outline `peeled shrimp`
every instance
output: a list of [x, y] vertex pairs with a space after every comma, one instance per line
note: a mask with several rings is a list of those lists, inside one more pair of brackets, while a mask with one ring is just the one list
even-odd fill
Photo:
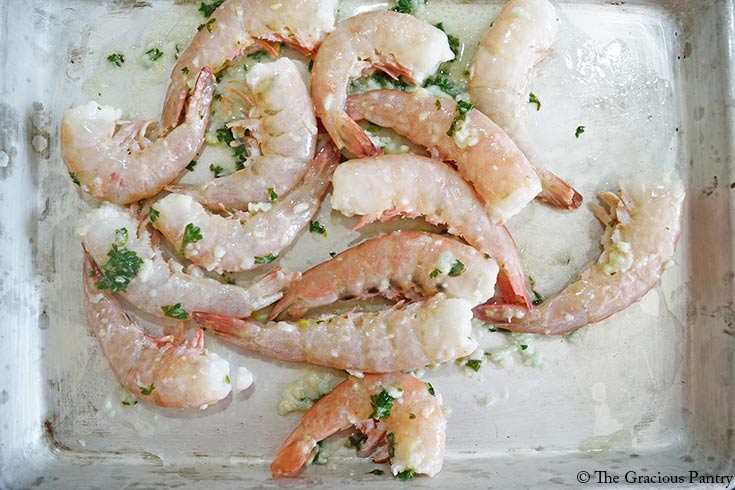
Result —
[[471, 338], [472, 305], [464, 299], [448, 298], [440, 293], [427, 300], [373, 312], [352, 312], [341, 315], [331, 315], [318, 318], [302, 319], [297, 322], [270, 322], [264, 325], [252, 319], [241, 319], [206, 313], [194, 313], [193, 319], [218, 336], [242, 347], [285, 361], [303, 362], [345, 370], [368, 372], [388, 372], [414, 369], [463, 357], [474, 351], [477, 345]]
[[584, 198], [559, 177], [541, 166], [542, 157], [533, 151], [533, 143], [528, 133], [529, 86], [534, 66], [552, 50], [558, 36], [559, 20], [554, 6], [546, 0], [510, 0], [502, 9], [480, 42], [470, 70], [469, 92], [476, 107], [504, 129], [535, 165], [543, 187], [541, 198], [554, 205], [568, 209], [578, 207]]
[[359, 215], [363, 217], [357, 228], [378, 219], [388, 220], [399, 215], [410, 217], [422, 215], [432, 224], [447, 224], [450, 233], [461, 236], [471, 245], [495, 259], [499, 266], [498, 285], [505, 300], [514, 304], [523, 304], [532, 307], [525, 276], [516, 245], [505, 226], [492, 223], [470, 185], [455, 171], [443, 163], [424, 157], [408, 154], [379, 156], [374, 158], [348, 161], [340, 165], [333, 178], [332, 208], [348, 216]]
[[315, 58], [312, 73], [312, 94], [317, 115], [339, 149], [347, 147], [351, 153], [359, 157], [373, 156], [380, 153], [369, 137], [344, 111], [349, 79], [360, 77], [375, 67], [394, 77], [402, 76], [415, 83], [420, 84], [437, 69], [442, 62], [452, 59], [453, 55], [445, 33], [411, 15], [387, 11], [375, 11], [354, 16], [339, 23], [336, 28], [324, 41]]
[[262, 41], [284, 42], [306, 52], [313, 52], [324, 36], [334, 28], [337, 0], [267, 0], [226, 0], [200, 27], [192, 42], [180, 56], [171, 73], [169, 85], [164, 102], [162, 124], [164, 130], [176, 126], [189, 90], [190, 79], [204, 66], [209, 66], [215, 74], [223, 69], [229, 60], [258, 47], [267, 47]]
[[[279, 449], [271, 465], [272, 477], [295, 475], [305, 463], [318, 442], [335, 433], [353, 426], [364, 432], [368, 432], [369, 438], [386, 437], [393, 448], [389, 451], [393, 476], [410, 469], [417, 474], [436, 475], [441, 469], [444, 457], [446, 421], [439, 401], [432, 387], [410, 375], [399, 373], [379, 375], [366, 375], [362, 378], [350, 377], [313, 405], [304, 415], [299, 425], [289, 436]], [[390, 413], [383, 418], [375, 419], [376, 400], [384, 392], [394, 400]]]
[[216, 354], [206, 352], [202, 330], [198, 330], [194, 339], [185, 342], [182, 330], [176, 335], [154, 339], [131, 320], [117, 302], [109, 294], [99, 291], [95, 285], [99, 273], [87, 255], [84, 266], [85, 309], [89, 325], [118, 380], [130, 392], [146, 402], [165, 407], [181, 408], [200, 407], [215, 403], [228, 395], [231, 389], [229, 381], [229, 363]]
[[151, 121], [120, 122], [121, 112], [109, 106], [99, 106], [95, 101], [66, 111], [62, 116], [61, 129], [62, 157], [69, 170], [81, 184], [83, 189], [96, 197], [119, 204], [128, 204], [157, 194], [181, 172], [195, 157], [203, 144], [214, 87], [214, 77], [205, 66], [199, 75], [187, 108], [185, 121], [164, 137], [152, 142], [145, 136]]
[[[227, 218], [209, 213], [188, 195], [170, 194], [153, 205], [160, 215], [153, 225], [192, 262], [209, 270], [234, 272], [248, 270], [275, 259], [282, 249], [290, 244], [318, 210], [332, 174], [339, 161], [339, 153], [330, 142], [316, 156], [301, 184], [284, 196], [269, 204], [266, 210], [240, 220], [236, 216]], [[202, 238], [195, 242], [183, 243], [187, 228], [199, 228]]]
[[446, 293], [447, 297], [464, 298], [474, 305], [484, 302], [493, 295], [498, 266], [493, 259], [485, 257], [475, 249], [456, 240], [429, 233], [409, 231], [400, 231], [372, 239], [339, 254], [332, 259], [316, 266], [304, 273], [301, 280], [294, 282], [269, 314], [269, 320], [280, 316], [292, 319], [301, 318], [308, 309], [331, 304], [339, 300], [362, 299], [379, 294], [394, 299], [402, 297], [414, 300], [440, 292]]
[[143, 262], [138, 272], [121, 294], [129, 302], [138, 308], [153, 315], [164, 316], [162, 307], [180, 304], [186, 312], [205, 311], [234, 316], [249, 316], [254, 311], [269, 305], [280, 298], [283, 290], [299, 274], [284, 274], [278, 271], [273, 271], [248, 288], [221, 283], [216, 280], [204, 277], [201, 272], [197, 275], [184, 272], [183, 267], [173, 259], [165, 261], [161, 248], [154, 244], [150, 233], [134, 219], [130, 213], [116, 206], [107, 204], [90, 212], [77, 230], [84, 247], [96, 264], [101, 266], [109, 260], [108, 254], [114, 243], [135, 253]]
[[190, 194], [198, 202], [211, 209], [220, 208], [246, 210], [249, 203], [267, 202], [271, 200], [271, 191], [278, 195], [283, 195], [299, 182], [306, 172], [315, 152], [317, 128], [310, 95], [295, 63], [286, 57], [273, 62], [256, 64], [249, 70], [246, 77], [249, 94], [253, 104], [245, 121], [238, 121], [239, 125], [248, 128], [259, 145], [259, 155], [253, 159], [248, 167], [225, 177], [215, 179], [201, 186], [168, 186], [169, 191]]
[[[464, 114], [464, 120], [458, 120], [457, 103], [450, 99], [436, 97], [423, 90], [412, 93], [393, 90], [378, 90], [350, 97], [347, 104], [347, 113], [354, 119], [366, 119], [380, 126], [389, 127], [418, 144], [428, 147], [431, 153], [437, 153], [443, 159], [453, 161], [464, 178], [471, 183], [485, 204], [485, 209], [493, 222], [502, 223], [517, 213], [542, 190], [539, 179], [524, 155], [506, 133], [491, 120], [479, 111], [472, 109]], [[450, 128], [455, 130], [450, 137]]]
[[530, 312], [513, 306], [488, 304], [475, 308], [476, 316], [485, 321], [502, 324], [502, 328], [520, 332], [551, 334], [562, 334], [589, 324], [599, 322], [638, 301], [657, 283], [674, 253], [680, 233], [684, 198], [683, 187], [679, 181], [668, 185], [634, 185], [622, 186], [618, 194], [607, 192], [600, 194], [600, 198], [609, 208], [609, 212], [599, 207], [592, 208], [605, 229], [601, 242], [603, 251], [598, 261], [584, 269], [577, 280]]

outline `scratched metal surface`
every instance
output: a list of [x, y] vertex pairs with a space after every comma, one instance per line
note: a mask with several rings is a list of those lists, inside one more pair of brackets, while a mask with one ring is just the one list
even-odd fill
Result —
[[[558, 6], [566, 28], [557, 50], [542, 67], [534, 89], [545, 105], [531, 124], [555, 171], [569, 178], [589, 201], [599, 189], [613, 189], [618, 179], [644, 178], [665, 171], [683, 178], [688, 192], [684, 231], [674, 264], [660, 285], [638, 305], [571, 338], [535, 339], [531, 343], [542, 359], [539, 367], [526, 366], [518, 352], [510, 352], [511, 364], [486, 366], [473, 378], [451, 364], [425, 374], [443, 394], [450, 412], [445, 469], [435, 479], [417, 478], [410, 485], [420, 488], [452, 488], [459, 482], [490, 488], [576, 487], [578, 471], [678, 475], [690, 470], [731, 475], [735, 470], [735, 346], [731, 186], [733, 175], [732, 75], [733, 7], [731, 1], [679, 1], [563, 2]], [[283, 385], [304, 375], [305, 369], [232, 350], [212, 339], [208, 345], [237, 366], [247, 366], [255, 375], [255, 386], [206, 410], [169, 411], [119, 405], [122, 394], [82, 317], [80, 280], [81, 254], [73, 228], [95, 202], [82, 196], [71, 183], [59, 155], [58, 127], [62, 110], [93, 98], [121, 108], [132, 117], [157, 117], [172, 59], [144, 70], [138, 55], [153, 42], [185, 43], [199, 20], [195, 4], [176, 2], [10, 0], [0, 5], [0, 334], [0, 488], [166, 488], [179, 486], [285, 488], [313, 485], [350, 488], [388, 486], [394, 482], [366, 474], [373, 466], [342, 452], [335, 466], [312, 466], [296, 480], [271, 481], [266, 467], [276, 448], [298, 421], [299, 415], [275, 416]], [[555, 213], [535, 203], [509, 224], [543, 296], [558, 290], [595, 254], [599, 230], [587, 208], [572, 214]], [[324, 254], [387, 229], [375, 226], [355, 235], [339, 229], [352, 223], [323, 208], [319, 218], [331, 229], [328, 243], [304, 235], [282, 264], [289, 269], [303, 268], [325, 259]], [[429, 14], [471, 42], [497, 12], [498, 2], [435, 2]], [[129, 54], [125, 70], [113, 71], [103, 57], [120, 49]], [[487, 345], [502, 345], [505, 337], [498, 333], [481, 339]], [[572, 128], [584, 122], [588, 132], [575, 142]], [[343, 3], [343, 14], [354, 8], [354, 2]]]

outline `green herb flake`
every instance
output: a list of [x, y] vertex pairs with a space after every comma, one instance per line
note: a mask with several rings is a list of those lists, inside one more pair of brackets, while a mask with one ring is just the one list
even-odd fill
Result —
[[[417, 4], [412, 0], [396, 0], [396, 6], [389, 10], [400, 13], [410, 14], [414, 14], [416, 10]], [[421, 3], [425, 4], [425, 0]]]
[[157, 48], [152, 48], [148, 50], [144, 53], [149, 57], [151, 61], [155, 61], [161, 58], [164, 54], [164, 52]]
[[209, 168], [210, 170], [213, 174], [215, 178], [219, 178], [222, 174], [224, 171], [223, 167], [219, 165], [212, 164], [211, 163]]
[[486, 253], [484, 253], [484, 258], [487, 260], [491, 259], [491, 258], [490, 254]]
[[150, 207], [152, 208], [149, 208], [149, 217], [151, 222], [155, 222], [158, 218], [160, 216], [160, 212], [154, 208]]
[[311, 59], [308, 65], [308, 69], [309, 73], [311, 73], [313, 68], [314, 61], [312, 60]]
[[482, 361], [477, 359], [468, 359], [464, 361], [464, 365], [470, 369], [476, 372], [478, 372], [482, 364]]
[[124, 246], [119, 246], [113, 243], [110, 250], [107, 255], [110, 259], [101, 268], [103, 273], [103, 277], [95, 282], [95, 286], [102, 291], [108, 289], [114, 293], [126, 291], [129, 284], [137, 274], [144, 261], [138, 257], [135, 252], [127, 250]]
[[107, 60], [113, 64], [118, 67], [121, 67], [125, 60], [125, 58], [123, 54], [117, 53], [113, 53], [107, 57]]
[[201, 31], [201, 29], [206, 27], [207, 31], [212, 34], [212, 24], [216, 23], [216, 18], [211, 18], [213, 19], [209, 19], [206, 23], [202, 24], [201, 24], [197, 27], [197, 31]]
[[216, 0], [210, 3], [201, 2], [198, 11], [204, 15], [204, 17], [209, 18], [214, 12], [223, 2], [224, 4], [224, 0]]
[[185, 66], [181, 69], [182, 73], [187, 74], [189, 73], [189, 68]]
[[579, 136], [585, 132], [585, 126], [578, 126], [575, 131], [575, 138], [579, 139]]
[[309, 225], [309, 229], [311, 233], [314, 233], [322, 235], [326, 237], [327, 236], [327, 232], [324, 226], [321, 224], [316, 220], [310, 220]]
[[430, 395], [435, 396], [435, 391], [431, 383], [427, 383], [427, 388]]
[[231, 382], [230, 378], [228, 374], [226, 374], [225, 377], [225, 382], [228, 386], [229, 384], [230, 386]]
[[330, 257], [334, 258], [337, 254], [336, 252], [329, 252]]
[[391, 432], [386, 435], [386, 437], [389, 443], [389, 447], [388, 451], [389, 457], [394, 457], [395, 455], [395, 447], [394, 449], [395, 443], [395, 437], [393, 433]]
[[187, 165], [186, 169], [191, 172], [193, 172], [197, 164], [197, 160], [193, 160]]
[[448, 273], [449, 277], [455, 277], [459, 276], [465, 272], [466, 270], [465, 266], [460, 260], [456, 259], [453, 263]]
[[244, 163], [249, 155], [246, 146], [241, 144], [232, 148], [232, 156], [234, 157], [236, 170], [241, 170], [245, 168]]
[[180, 251], [183, 255], [185, 249], [188, 244], [193, 243], [200, 241], [203, 237], [201, 233], [201, 229], [198, 227], [193, 225], [193, 223], [188, 223], [185, 228], [183, 236], [182, 243]]
[[122, 247], [126, 245], [128, 241], [128, 231], [125, 227], [118, 229], [115, 230], [115, 244], [121, 247]]
[[180, 52], [180, 49], [179, 44], [176, 44], [175, 46], [175, 50], [174, 57], [177, 61], [178, 60]]
[[541, 104], [539, 100], [532, 91], [529, 95], [529, 99], [528, 103], [531, 104], [536, 104], [537, 111], [539, 111], [541, 107]]
[[165, 316], [181, 320], [188, 320], [189, 316], [188, 312], [182, 308], [182, 303], [177, 303], [174, 305], [165, 305], [161, 307], [161, 309]]
[[533, 305], [536, 306], [540, 305], [544, 300], [542, 296], [535, 289], [536, 284], [534, 279], [530, 276], [528, 276], [528, 281], [531, 287], [531, 291], [534, 296], [534, 300], [532, 302]]
[[137, 404], [138, 402], [138, 400], [129, 401], [127, 400], [122, 400], [121, 403], [122, 405], [127, 406], [133, 406]]
[[435, 278], [441, 274], [442, 274], [442, 271], [438, 268], [436, 268], [430, 272], [429, 275], [430, 278]]
[[267, 264], [272, 262], [278, 258], [280, 256], [277, 254], [269, 254], [265, 256], [255, 256], [254, 259], [254, 263], [259, 265], [263, 264]]
[[373, 410], [369, 417], [375, 419], [385, 419], [389, 418], [392, 410], [395, 399], [382, 387], [380, 393], [376, 394], [370, 396], [371, 403]]
[[456, 112], [449, 129], [446, 134], [449, 136], [453, 136], [458, 129], [457, 125], [461, 122], [465, 121], [467, 113], [475, 108], [471, 103], [460, 100], [457, 101]]
[[521, 349], [521, 350], [525, 351], [528, 347], [528, 345], [526, 344], [522, 344], [520, 345]]
[[383, 470], [377, 469], [375, 469], [365, 474], [370, 474], [378, 476], [382, 476], [386, 474], [385, 473]]
[[400, 472], [396, 475], [396, 478], [402, 481], [407, 481], [414, 478], [415, 470], [411, 468], [409, 468], [405, 470]]
[[216, 136], [218, 141], [226, 143], [228, 146], [235, 139], [230, 128], [224, 126], [216, 130]]
[[448, 44], [456, 59], [459, 55], [461, 48], [461, 44], [459, 39], [455, 36], [447, 33], [442, 21], [438, 23], [433, 26], [439, 29], [446, 34], [447, 34]]
[[416, 416], [414, 413], [410, 413], [409, 415], [409, 419], [413, 420], [414, 418], [415, 420]]
[[430, 86], [435, 86], [445, 93], [453, 97], [457, 96], [461, 92], [448, 77], [441, 74], [439, 75], [433, 76], [426, 79], [423, 84], [423, 87], [426, 88]]
[[266, 190], [268, 190], [269, 198], [272, 201], [276, 201], [274, 200], [278, 199], [278, 195], [275, 191], [273, 187], [271, 187]]
[[74, 172], [69, 172], [69, 174], [71, 178], [73, 183], [78, 186], [81, 186], [81, 184], [77, 177], [76, 173]]
[[151, 394], [155, 388], [153, 382], [148, 388], [140, 386], [139, 389], [141, 394], [145, 396], [147, 396], [151, 395]]
[[437, 98], [435, 101], [435, 106], [437, 110], [441, 109], [442, 105], [440, 99]]
[[270, 53], [268, 51], [264, 50], [258, 50], [248, 55], [247, 58], [257, 62], [260, 62], [267, 57], [270, 57]]

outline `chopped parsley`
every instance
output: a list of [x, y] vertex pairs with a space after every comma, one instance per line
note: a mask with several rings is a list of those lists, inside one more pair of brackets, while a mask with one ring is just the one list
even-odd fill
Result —
[[235, 139], [231, 129], [225, 126], [216, 130], [216, 137], [219, 142], [223, 142], [228, 145]]
[[268, 190], [269, 198], [272, 201], [276, 201], [274, 200], [278, 199], [278, 194], [275, 192], [273, 187], [271, 187], [266, 190]]
[[175, 47], [175, 52], [174, 57], [177, 61], [178, 60], [180, 52], [179, 44], [176, 44]]
[[386, 73], [378, 71], [369, 76], [356, 79], [350, 82], [350, 88], [352, 92], [365, 92], [373, 89], [375, 84], [379, 89], [391, 89], [405, 91], [408, 86], [408, 84], [399, 78], [395, 79]]
[[329, 252], [330, 257], [334, 258], [337, 254], [336, 252]]
[[182, 320], [188, 320], [189, 316], [188, 312], [182, 308], [182, 303], [177, 303], [174, 305], [165, 305], [160, 308], [166, 316]]
[[464, 365], [470, 369], [476, 372], [478, 372], [482, 364], [482, 360], [476, 359], [468, 359], [464, 361]]
[[521, 350], [525, 350], [524, 351], [528, 348], [528, 345], [526, 344], [522, 344], [520, 345], [521, 349]]
[[407, 481], [413, 478], [414, 476], [415, 470], [411, 468], [409, 468], [405, 470], [400, 472], [396, 475], [396, 478], [402, 481]]
[[216, 22], [216, 18], [211, 18], [213, 19], [209, 19], [206, 23], [202, 24], [200, 24], [197, 28], [198, 31], [201, 31], [201, 29], [206, 27], [207, 31], [212, 34], [212, 27], [210, 26]]
[[224, 3], [224, 0], [216, 0], [210, 3], [201, 2], [198, 9], [206, 18], [210, 17], [217, 8]]
[[386, 473], [382, 470], [378, 469], [375, 469], [365, 474], [370, 474], [378, 476], [382, 476]]
[[261, 62], [264, 58], [269, 57], [270, 57], [270, 53], [268, 51], [264, 50], [259, 50], [247, 55], [247, 58], [257, 62]]
[[447, 33], [443, 25], [443, 22], [436, 23], [434, 26], [439, 29], [447, 35], [449, 46], [455, 57], [455, 59], [458, 57], [461, 49], [461, 44], [458, 38], [455, 36]]
[[578, 139], [581, 134], [585, 132], [585, 126], [578, 126], [575, 131], [575, 138], [577, 138]]
[[219, 165], [211, 164], [210, 165], [210, 170], [213, 174], [215, 178], [219, 178], [222, 174], [224, 171], [223, 167]]
[[197, 164], [197, 160], [193, 160], [187, 165], [186, 169], [191, 172], [193, 172]]
[[80, 186], [80, 181], [79, 181], [75, 172], [69, 172], [70, 178], [71, 176], [72, 181], [75, 185]]
[[435, 101], [435, 107], [438, 109], [436, 110], [441, 109], [442, 105], [440, 99], [437, 98]]
[[448, 273], [449, 276], [454, 277], [458, 276], [464, 273], [466, 269], [464, 264], [460, 261], [457, 258], [453, 263]]
[[162, 57], [164, 54], [164, 52], [157, 48], [151, 48], [144, 53], [148, 55], [151, 61], [155, 61]]
[[416, 416], [414, 413], [410, 413], [409, 415], [409, 419], [413, 420], [414, 418], [415, 420]]
[[389, 418], [393, 407], [394, 399], [383, 387], [379, 393], [370, 396], [371, 403], [373, 410], [369, 417], [375, 419], [385, 419]]
[[126, 245], [128, 241], [128, 233], [127, 229], [123, 227], [124, 228], [116, 229], [115, 232], [115, 244], [121, 247]]
[[140, 386], [139, 389], [141, 394], [145, 396], [149, 396], [153, 391], [155, 389], [154, 384], [153, 382], [148, 388]]
[[389, 443], [389, 447], [388, 451], [389, 457], [394, 457], [395, 455], [395, 447], [394, 449], [395, 441], [395, 437], [393, 433], [391, 432], [386, 435], [386, 437]]
[[229, 384], [230, 386], [231, 382], [230, 378], [228, 374], [226, 374], [225, 377], [225, 382], [228, 386]]
[[113, 53], [107, 57], [107, 60], [116, 66], [119, 67], [124, 63], [125, 59], [124, 55], [119, 53]]
[[441, 274], [442, 274], [442, 271], [438, 268], [436, 268], [430, 272], [429, 275], [430, 278], [435, 278]]
[[245, 168], [244, 163], [249, 155], [246, 146], [241, 144], [237, 146], [232, 147], [232, 156], [234, 157], [235, 161], [236, 170], [241, 170]]
[[181, 69], [182, 73], [187, 74], [189, 73], [189, 68], [185, 66]]
[[529, 95], [529, 99], [528, 103], [531, 104], [536, 104], [536, 108], [538, 112], [541, 108], [541, 104], [539, 100], [532, 91]]
[[454, 84], [449, 78], [446, 73], [442, 73], [443, 70], [440, 70], [440, 74], [428, 78], [423, 82], [423, 87], [426, 88], [430, 86], [435, 86], [445, 93], [453, 97], [457, 95], [461, 92]]
[[259, 265], [262, 264], [267, 264], [272, 262], [278, 258], [279, 256], [278, 254], [274, 254], [270, 253], [265, 256], [255, 256], [254, 259], [254, 263]]
[[122, 405], [127, 406], [133, 406], [137, 404], [138, 402], [138, 400], [129, 401], [127, 400], [122, 400], [121, 403]]
[[457, 125], [461, 122], [465, 121], [467, 113], [475, 108], [471, 103], [460, 100], [457, 102], [456, 111], [457, 111], [452, 121], [449, 129], [446, 134], [449, 136], [453, 136], [458, 129]]
[[530, 276], [528, 276], [528, 280], [531, 287], [531, 291], [534, 296], [534, 300], [532, 302], [533, 305], [536, 306], [540, 305], [544, 300], [544, 299], [535, 289], [536, 284], [534, 279]]
[[[396, 0], [396, 6], [389, 10], [400, 13], [414, 14], [418, 6], [418, 2], [414, 2], [413, 0]], [[425, 3], [425, 0], [421, 2], [421, 3]]]
[[484, 253], [484, 258], [487, 260], [491, 259], [491, 258], [490, 254], [486, 253]]
[[126, 291], [129, 284], [137, 274], [144, 261], [137, 256], [135, 252], [128, 250], [123, 246], [119, 246], [113, 242], [110, 250], [107, 255], [110, 259], [101, 268], [103, 273], [103, 277], [95, 282], [95, 286], [101, 290], [109, 289], [112, 293], [122, 292]]
[[427, 383], [427, 388], [430, 395], [435, 396], [435, 391], [431, 383]]
[[158, 218], [160, 214], [161, 213], [157, 210], [151, 207], [149, 210], [149, 217], [151, 221], [151, 222], [155, 222]]
[[180, 251], [183, 255], [185, 249], [188, 244], [193, 243], [200, 241], [203, 237], [201, 231], [199, 227], [193, 225], [193, 223], [188, 223], [185, 228], [183, 236], [182, 243]]
[[324, 226], [321, 224], [316, 220], [310, 220], [309, 225], [309, 229], [311, 233], [316, 233], [322, 235], [326, 237], [327, 236], [327, 232]]

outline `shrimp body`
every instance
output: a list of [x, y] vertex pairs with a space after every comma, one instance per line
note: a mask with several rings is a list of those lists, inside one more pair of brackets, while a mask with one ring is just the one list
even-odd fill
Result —
[[[329, 180], [339, 161], [339, 154], [331, 142], [321, 150], [312, 163], [301, 184], [284, 196], [276, 200], [267, 210], [242, 219], [235, 217], [227, 218], [209, 213], [189, 196], [181, 194], [170, 194], [154, 204], [160, 215], [153, 225], [192, 262], [209, 270], [224, 271], [243, 271], [271, 261], [287, 246], [291, 243], [317, 212], [329, 184]], [[202, 238], [195, 242], [184, 243], [187, 228], [195, 228], [199, 228]]]
[[600, 194], [600, 199], [609, 206], [609, 212], [595, 206], [594, 212], [606, 230], [601, 241], [603, 251], [597, 262], [590, 265], [581, 272], [578, 279], [556, 295], [543, 302], [538, 308], [531, 312], [513, 306], [495, 305], [483, 305], [475, 308], [477, 318], [502, 325], [506, 329], [521, 332], [551, 334], [562, 334], [589, 324], [599, 322], [636, 302], [657, 283], [675, 251], [681, 227], [684, 197], [683, 187], [679, 181], [667, 186], [663, 185], [644, 186], [640, 184], [623, 186], [618, 194], [608, 192]]
[[339, 254], [332, 259], [316, 266], [304, 273], [301, 280], [294, 282], [270, 313], [269, 320], [281, 316], [292, 319], [300, 319], [307, 310], [342, 300], [382, 295], [392, 299], [402, 297], [416, 300], [442, 291], [447, 297], [464, 298], [472, 304], [482, 303], [493, 295], [498, 266], [494, 260], [485, 257], [475, 249], [454, 239], [424, 232], [400, 231], [372, 239]]
[[[306, 462], [311, 452], [318, 442], [335, 433], [352, 426], [363, 427], [374, 427], [373, 431], [380, 431], [392, 441], [391, 470], [394, 475], [411, 469], [418, 474], [436, 475], [441, 469], [444, 457], [446, 422], [439, 399], [427, 384], [410, 375], [401, 373], [377, 375], [366, 374], [363, 378], [350, 377], [313, 405], [304, 415], [299, 425], [289, 436], [279, 449], [271, 465], [272, 477], [295, 475]], [[396, 394], [390, 413], [382, 419], [375, 420], [373, 397], [379, 396], [383, 392]]]
[[90, 212], [77, 231], [82, 240], [83, 245], [93, 261], [100, 266], [108, 261], [108, 254], [113, 244], [120, 243], [121, 232], [125, 235], [124, 247], [137, 255], [143, 262], [136, 276], [131, 280], [122, 296], [129, 302], [146, 313], [164, 317], [162, 307], [180, 303], [185, 312], [205, 311], [234, 316], [247, 316], [279, 299], [285, 286], [299, 274], [288, 275], [274, 271], [248, 288], [227, 284], [205, 277], [201, 274], [186, 273], [177, 261], [164, 259], [162, 250], [153, 243], [150, 233], [136, 221], [130, 213], [116, 206], [107, 204]]
[[450, 233], [460, 236], [480, 251], [491, 256], [499, 265], [498, 285], [505, 300], [511, 303], [531, 306], [525, 275], [515, 243], [505, 227], [493, 223], [486, 214], [480, 201], [468, 183], [455, 171], [441, 162], [417, 155], [403, 154], [399, 155], [385, 155], [369, 159], [351, 160], [340, 165], [333, 178], [332, 208], [348, 216], [359, 215], [363, 217], [358, 227], [378, 219], [388, 220], [399, 215], [410, 217], [422, 215], [431, 223], [447, 225]]
[[84, 190], [98, 198], [120, 204], [128, 204], [157, 194], [170, 182], [195, 158], [203, 143], [209, 116], [214, 87], [214, 77], [208, 69], [204, 68], [199, 75], [187, 107], [185, 120], [164, 137], [152, 142], [145, 136], [151, 121], [120, 122], [121, 112], [109, 106], [99, 106], [95, 101], [66, 111], [62, 116], [61, 129], [61, 142], [63, 159], [69, 171], [75, 175]]
[[252, 319], [239, 319], [207, 313], [193, 313], [194, 320], [222, 338], [245, 348], [285, 361], [303, 362], [345, 370], [368, 372], [389, 372], [414, 369], [467, 356], [476, 348], [476, 342], [470, 338], [471, 333], [472, 305], [464, 299], [448, 298], [440, 293], [431, 298], [397, 308], [390, 308], [375, 312], [353, 312], [316, 318], [302, 319], [297, 322], [269, 322], [264, 325]]
[[337, 0], [226, 0], [199, 29], [189, 46], [181, 54], [171, 73], [169, 85], [164, 102], [162, 124], [164, 131], [177, 125], [193, 76], [204, 66], [209, 66], [215, 74], [223, 69], [230, 60], [261, 45], [260, 41], [284, 42], [307, 52], [313, 52], [324, 36], [334, 28]]
[[411, 93], [393, 90], [378, 90], [350, 97], [347, 104], [347, 113], [354, 119], [364, 118], [380, 126], [389, 127], [444, 159], [453, 161], [464, 178], [471, 183], [485, 204], [485, 209], [494, 222], [502, 223], [517, 213], [542, 190], [540, 181], [524, 155], [506, 133], [491, 120], [479, 111], [471, 109], [459, 120], [460, 115], [457, 111], [457, 103], [450, 99], [436, 97], [423, 90]]
[[237, 122], [249, 130], [259, 145], [259, 155], [253, 159], [248, 167], [221, 178], [215, 179], [201, 186], [169, 186], [169, 190], [190, 195], [207, 208], [247, 209], [249, 203], [266, 202], [271, 201], [270, 189], [278, 195], [284, 194], [297, 184], [305, 174], [314, 155], [316, 142], [317, 127], [310, 95], [295, 63], [286, 57], [273, 62], [257, 64], [250, 69], [246, 77], [253, 104], [246, 120]]
[[351, 153], [359, 157], [373, 156], [380, 153], [368, 136], [344, 111], [348, 84], [351, 79], [359, 77], [375, 67], [395, 77], [400, 75], [415, 83], [421, 83], [438, 68], [441, 63], [453, 58], [446, 34], [440, 30], [410, 15], [387, 11], [375, 11], [354, 16], [339, 23], [334, 31], [323, 42], [315, 58], [312, 74], [312, 93], [316, 114], [339, 148], [347, 147]]
[[177, 335], [155, 339], [147, 334], [145, 330], [131, 320], [117, 302], [107, 293], [99, 291], [95, 285], [97, 271], [87, 255], [84, 267], [85, 309], [89, 325], [118, 380], [129, 391], [145, 402], [164, 407], [182, 408], [201, 407], [215, 403], [230, 394], [229, 373], [229, 363], [216, 354], [207, 352], [204, 346], [203, 332], [199, 329], [194, 339], [185, 342], [182, 331]]

